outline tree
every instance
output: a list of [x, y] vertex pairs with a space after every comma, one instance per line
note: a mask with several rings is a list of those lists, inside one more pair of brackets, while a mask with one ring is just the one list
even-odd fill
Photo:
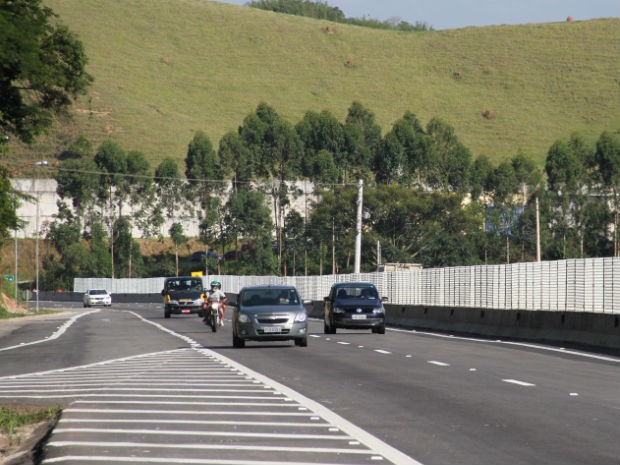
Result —
[[553, 205], [551, 222], [550, 226], [554, 237], [554, 249], [549, 251], [552, 259], [563, 259], [581, 256], [580, 250], [583, 238], [583, 231], [580, 225], [580, 211], [587, 197], [584, 187], [584, 165], [568, 142], [557, 140], [549, 149], [545, 163], [545, 170], [547, 174], [549, 196]]
[[[277, 266], [271, 245], [273, 226], [269, 210], [265, 204], [265, 196], [261, 192], [245, 190], [232, 193], [228, 201], [227, 208], [226, 222], [231, 235], [237, 238], [243, 238], [247, 245], [243, 260], [239, 260], [237, 264], [237, 271], [241, 273], [264, 275], [273, 274], [277, 270]], [[235, 240], [237, 256], [241, 250]]]
[[471, 155], [469, 151], [458, 139], [452, 127], [447, 123], [438, 118], [434, 118], [427, 124], [427, 132], [432, 141], [432, 153], [430, 165], [432, 166], [428, 180], [431, 186], [442, 190], [462, 193], [467, 192], [468, 188], [469, 174], [471, 166]]
[[82, 44], [69, 29], [58, 22], [57, 17], [50, 8], [42, 6], [42, 0], [22, 0], [18, 1], [3, 1], [0, 5], [0, 94], [0, 135], [13, 134], [24, 142], [29, 143], [52, 124], [54, 116], [63, 113], [78, 95], [84, 93], [92, 81], [92, 77], [85, 71], [87, 60]]
[[175, 262], [176, 276], [179, 276], [179, 246], [184, 243], [186, 243], [188, 239], [184, 234], [182, 225], [176, 222], [171, 225], [169, 231], [169, 235], [175, 247]]
[[160, 230], [166, 219], [173, 220], [179, 212], [186, 208], [185, 198], [183, 194], [183, 183], [177, 163], [171, 157], [166, 157], [156, 168], [154, 177], [155, 193], [159, 201], [153, 203], [153, 209], [151, 212], [151, 224], [154, 230], [158, 231], [162, 235]]
[[620, 226], [619, 218], [620, 204], [620, 140], [618, 134], [613, 135], [606, 131], [600, 135], [596, 145], [595, 161], [603, 183], [603, 188], [609, 204], [612, 210], [613, 246], [613, 256], [620, 256], [620, 233], [618, 229]]
[[376, 124], [374, 114], [358, 102], [353, 102], [349, 108], [344, 127], [347, 151], [347, 157], [343, 164], [338, 166], [344, 174], [343, 178], [344, 182], [348, 182], [351, 176], [357, 174], [361, 175], [369, 170], [373, 159], [378, 149], [381, 142], [381, 128]]
[[[301, 121], [297, 124], [295, 128], [303, 144], [303, 156], [301, 169], [303, 175], [318, 181], [333, 182], [335, 168], [337, 181], [338, 177], [337, 167], [346, 165], [346, 141], [343, 125], [328, 111], [324, 110], [320, 113], [310, 111], [306, 113]], [[324, 166], [327, 162], [331, 166]], [[329, 169], [326, 174], [325, 168]]]

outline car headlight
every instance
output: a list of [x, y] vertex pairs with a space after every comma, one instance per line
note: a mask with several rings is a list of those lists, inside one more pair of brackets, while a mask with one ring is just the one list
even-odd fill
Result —
[[174, 305], [179, 305], [179, 304], [178, 300], [176, 300], [170, 299], [168, 302], [169, 304]]
[[384, 314], [385, 312], [384, 308], [382, 307], [378, 307], [373, 309], [373, 314]]
[[241, 323], [248, 323], [250, 322], [250, 318], [247, 314], [243, 313], [239, 313], [238, 317], [238, 321]]
[[306, 312], [300, 312], [296, 314], [294, 322], [304, 322], [307, 320], [307, 316]]
[[338, 307], [334, 307], [333, 310], [334, 313], [340, 314], [345, 313], [345, 310], [342, 308]]

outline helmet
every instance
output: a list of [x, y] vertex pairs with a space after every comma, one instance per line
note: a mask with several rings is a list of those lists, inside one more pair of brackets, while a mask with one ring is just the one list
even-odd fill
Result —
[[218, 281], [212, 281], [210, 284], [211, 287], [217, 287], [221, 288], [222, 287], [220, 282]]

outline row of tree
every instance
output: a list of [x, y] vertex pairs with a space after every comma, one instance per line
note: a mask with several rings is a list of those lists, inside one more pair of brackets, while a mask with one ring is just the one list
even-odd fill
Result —
[[398, 18], [391, 18], [385, 21], [382, 21], [370, 18], [347, 18], [339, 8], [330, 6], [325, 2], [305, 0], [257, 0], [246, 3], [249, 7], [293, 15], [326, 20], [338, 23], [343, 23], [372, 28], [377, 29], [387, 29], [411, 32], [412, 31], [425, 31], [433, 29], [423, 22], [417, 22], [413, 25]]
[[[112, 264], [105, 271], [88, 268], [71, 270], [66, 276], [98, 274], [124, 276], [165, 271], [154, 265], [147, 270], [131, 237], [132, 228], [139, 228], [144, 236], [170, 236], [177, 245], [186, 240], [179, 221], [191, 217], [200, 223], [200, 240], [217, 251], [206, 267], [225, 273], [262, 274], [310, 274], [352, 271], [356, 219], [357, 179], [365, 180], [363, 270], [373, 270], [377, 264], [377, 243], [384, 262], [418, 262], [428, 267], [523, 261], [536, 259], [536, 203], [540, 219], [540, 242], [543, 259], [618, 255], [618, 212], [620, 205], [620, 146], [618, 134], [602, 133], [594, 145], [575, 135], [550, 147], [543, 171], [522, 152], [496, 166], [484, 155], [473, 160], [469, 150], [459, 141], [452, 127], [435, 117], [424, 128], [415, 115], [407, 111], [383, 137], [371, 111], [354, 101], [343, 124], [328, 112], [309, 112], [294, 126], [264, 102], [245, 118], [238, 130], [224, 134], [216, 150], [206, 134], [198, 132], [188, 144], [183, 176], [177, 162], [167, 157], [152, 172], [143, 154], [125, 151], [113, 141], [104, 142], [95, 151], [84, 137], [59, 156], [62, 162], [56, 176], [59, 196], [71, 202], [72, 209], [63, 207], [51, 234], [70, 223], [75, 234], [83, 229], [87, 241], [100, 240], [103, 229], [108, 233], [108, 246], [89, 249], [109, 254], [92, 262]], [[306, 212], [295, 211], [290, 204], [300, 193], [290, 181], [300, 179], [312, 180], [317, 200]], [[231, 251], [244, 259], [217, 263], [217, 257]], [[53, 234], [49, 235], [63, 257], [69, 257]], [[90, 261], [69, 259], [71, 266]], [[166, 231], [162, 229], [165, 223], [174, 225]]]

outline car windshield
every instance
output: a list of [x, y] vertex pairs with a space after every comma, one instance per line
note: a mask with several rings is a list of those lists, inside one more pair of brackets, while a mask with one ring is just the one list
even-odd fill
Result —
[[106, 295], [107, 293], [107, 291], [105, 290], [92, 290], [88, 292], [90, 293], [88, 294], [93, 295]]
[[299, 304], [299, 297], [297, 293], [294, 289], [252, 289], [244, 292], [241, 299], [241, 305], [245, 306], [278, 305], [295, 305]]
[[377, 299], [378, 295], [376, 288], [372, 287], [364, 286], [353, 286], [349, 287], [341, 287], [337, 289], [336, 296], [339, 299], [354, 298]]
[[203, 291], [202, 280], [195, 278], [194, 279], [188, 278], [186, 279], [175, 279], [167, 281], [167, 290], [174, 291]]

